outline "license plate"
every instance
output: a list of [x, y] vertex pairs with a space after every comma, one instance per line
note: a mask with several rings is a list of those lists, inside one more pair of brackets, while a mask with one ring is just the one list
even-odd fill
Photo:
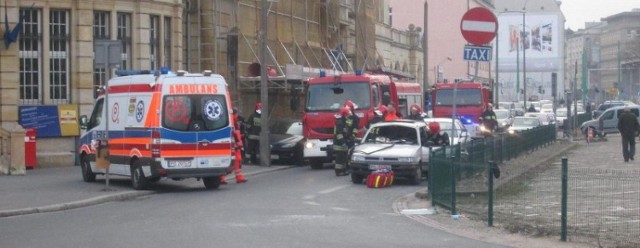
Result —
[[168, 163], [168, 167], [173, 168], [187, 168], [191, 167], [191, 160], [169, 160]]
[[369, 169], [371, 170], [375, 170], [386, 169], [391, 170], [392, 168], [392, 166], [388, 165], [369, 165]]
[[271, 153], [270, 158], [275, 160], [279, 159], [279, 155], [277, 154], [272, 154]]

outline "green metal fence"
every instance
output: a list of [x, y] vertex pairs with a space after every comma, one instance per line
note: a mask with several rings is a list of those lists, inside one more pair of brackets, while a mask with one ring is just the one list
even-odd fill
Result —
[[432, 205], [439, 206], [449, 209], [453, 212], [456, 212], [456, 202], [457, 182], [469, 178], [476, 178], [487, 170], [488, 161], [492, 160], [500, 163], [507, 160], [514, 159], [524, 152], [537, 149], [542, 146], [555, 141], [557, 132], [555, 125], [547, 125], [527, 130], [514, 134], [502, 134], [481, 139], [476, 139], [461, 145], [437, 148], [430, 153], [429, 174], [429, 191], [431, 195]]

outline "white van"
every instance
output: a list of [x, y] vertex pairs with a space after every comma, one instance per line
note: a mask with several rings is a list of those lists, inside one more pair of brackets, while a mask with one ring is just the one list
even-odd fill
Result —
[[[633, 105], [631, 106], [624, 106], [612, 107], [607, 109], [596, 119], [590, 120], [585, 122], [581, 124], [581, 129], [584, 133], [587, 127], [595, 128], [600, 136], [605, 136], [609, 133], [619, 133], [619, 130], [617, 129], [618, 119], [619, 115], [623, 112], [625, 107], [629, 107], [631, 112], [637, 116], [640, 116], [640, 105]], [[640, 121], [640, 118], [637, 119]]]
[[176, 75], [171, 73], [154, 75], [144, 71], [136, 71], [138, 75], [129, 71], [120, 71], [116, 73], [128, 74], [109, 80], [108, 87], [97, 99], [90, 118], [81, 115], [81, 126], [86, 132], [81, 136], [78, 151], [84, 181], [91, 182], [96, 180], [96, 174], [109, 174], [131, 177], [133, 189], [144, 189], [148, 183], [156, 181], [163, 177], [175, 179], [190, 178], [202, 179], [206, 188], [211, 189], [219, 188], [220, 176], [228, 174], [232, 170], [233, 158], [233, 127], [231, 115], [232, 109], [227, 84], [222, 76], [206, 71], [202, 74], [190, 74], [180, 70]]

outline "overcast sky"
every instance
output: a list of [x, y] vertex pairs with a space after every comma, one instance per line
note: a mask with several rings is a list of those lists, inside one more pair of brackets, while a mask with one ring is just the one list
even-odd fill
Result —
[[562, 2], [561, 8], [566, 20], [565, 28], [569, 28], [575, 31], [575, 30], [584, 28], [584, 22], [600, 21], [600, 19], [606, 17], [622, 12], [630, 11], [634, 8], [640, 8], [640, 0], [561, 0]]

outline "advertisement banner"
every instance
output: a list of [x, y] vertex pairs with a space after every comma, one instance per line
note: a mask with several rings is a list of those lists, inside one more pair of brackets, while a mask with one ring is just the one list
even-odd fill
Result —
[[78, 106], [76, 105], [66, 104], [68, 105], [48, 105], [26, 106], [19, 106], [19, 123], [24, 129], [33, 128], [37, 129], [37, 137], [49, 137], [72, 136], [79, 136], [78, 111]]
[[499, 59], [499, 64], [501, 71], [516, 71], [519, 66], [522, 71], [523, 56], [526, 57], [527, 71], [553, 71], [559, 69], [560, 47], [562, 44], [560, 40], [560, 32], [564, 32], [559, 23], [559, 18], [557, 15], [547, 14], [524, 13], [524, 21], [522, 13], [503, 13], [498, 16], [499, 26], [497, 48]]

